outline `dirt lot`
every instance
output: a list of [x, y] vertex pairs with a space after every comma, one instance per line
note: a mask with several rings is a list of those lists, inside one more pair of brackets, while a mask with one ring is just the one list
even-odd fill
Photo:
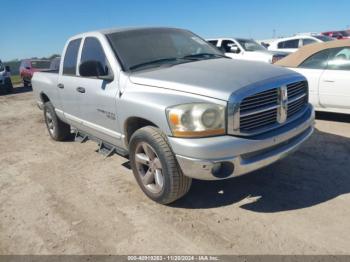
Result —
[[128, 160], [116, 155], [106, 159], [95, 151], [97, 145], [91, 141], [83, 144], [72, 142], [57, 143], [50, 140], [43, 122], [42, 112], [36, 107], [31, 92], [19, 87], [13, 95], [0, 95], [0, 254], [180, 254], [350, 254], [350, 118], [322, 114], [317, 121], [315, 134], [299, 151], [268, 168], [239, 178], [217, 182], [194, 181], [191, 191], [186, 197], [171, 206], [162, 206], [149, 201], [137, 186], [132, 174], [127, 167]]

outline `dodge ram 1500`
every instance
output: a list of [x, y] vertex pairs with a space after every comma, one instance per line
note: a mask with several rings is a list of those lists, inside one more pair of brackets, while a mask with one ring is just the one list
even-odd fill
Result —
[[267, 64], [229, 59], [217, 49], [198, 36], [186, 30], [167, 28], [128, 28], [98, 31], [80, 34], [69, 39], [63, 51], [59, 73], [45, 72], [34, 72], [32, 83], [38, 106], [43, 109], [45, 121], [51, 138], [58, 141], [66, 139], [74, 129], [78, 138], [96, 140], [101, 147], [129, 157], [132, 170], [139, 185], [146, 195], [155, 201], [166, 205], [187, 194], [193, 178], [207, 180], [225, 179], [248, 173], [266, 166], [286, 156], [307, 139], [313, 133], [314, 111], [308, 100], [308, 84], [304, 76], [286, 69]]

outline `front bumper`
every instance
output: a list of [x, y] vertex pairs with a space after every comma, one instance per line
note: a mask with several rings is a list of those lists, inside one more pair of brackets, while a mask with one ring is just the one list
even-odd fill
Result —
[[310, 104], [308, 109], [303, 116], [293, 122], [265, 134], [250, 138], [246, 138], [231, 136], [225, 136], [195, 139], [187, 139], [170, 137], [169, 140], [178, 162], [183, 172], [186, 176], [202, 180], [215, 180], [239, 176], [256, 170], [271, 164], [284, 157], [295, 150], [306, 140], [310, 137], [313, 132], [314, 127], [314, 110]]

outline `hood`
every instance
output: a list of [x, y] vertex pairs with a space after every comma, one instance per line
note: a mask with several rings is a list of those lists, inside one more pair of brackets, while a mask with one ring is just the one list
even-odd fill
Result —
[[130, 81], [135, 84], [146, 85], [156, 87], [165, 88], [190, 93], [192, 93], [223, 100], [228, 100], [232, 92], [251, 84], [280, 76], [296, 74], [290, 70], [261, 62], [253, 62], [229, 59], [221, 58], [223, 59], [212, 59], [186, 63], [176, 65], [169, 67], [136, 72], [131, 73], [130, 77]]

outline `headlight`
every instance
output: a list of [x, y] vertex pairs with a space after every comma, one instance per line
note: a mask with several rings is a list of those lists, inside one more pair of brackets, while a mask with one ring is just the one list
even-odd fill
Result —
[[194, 103], [192, 104], [185, 104], [172, 107], [167, 109], [167, 115], [169, 124], [173, 134], [176, 137], [202, 137], [220, 135], [225, 135], [225, 107], [220, 105], [205, 103]]

